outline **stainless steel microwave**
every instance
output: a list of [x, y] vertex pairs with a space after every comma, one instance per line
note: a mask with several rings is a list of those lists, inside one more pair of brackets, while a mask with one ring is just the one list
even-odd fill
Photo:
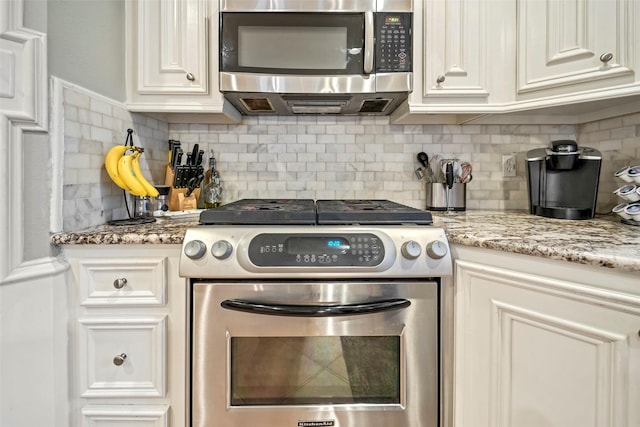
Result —
[[408, 95], [412, 88], [412, 0], [220, 0], [220, 87], [225, 96], [244, 114], [390, 114]]

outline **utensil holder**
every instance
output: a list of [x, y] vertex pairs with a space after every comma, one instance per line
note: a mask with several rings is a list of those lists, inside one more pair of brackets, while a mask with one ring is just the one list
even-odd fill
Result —
[[466, 184], [460, 183], [453, 183], [451, 189], [448, 189], [446, 183], [426, 183], [426, 209], [436, 211], [466, 211]]

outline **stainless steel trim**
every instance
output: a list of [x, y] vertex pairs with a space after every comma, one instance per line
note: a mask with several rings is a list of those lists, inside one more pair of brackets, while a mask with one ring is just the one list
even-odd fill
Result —
[[411, 92], [413, 89], [413, 72], [402, 72], [400, 73], [376, 73], [375, 76], [376, 80], [375, 85], [376, 93], [395, 92]]
[[365, 26], [364, 43], [364, 62], [363, 66], [365, 74], [369, 74], [373, 71], [375, 42], [374, 35], [374, 16], [372, 11], [366, 11], [365, 14], [365, 18], [364, 22]]
[[409, 12], [413, 11], [413, 0], [220, 0], [220, 12], [244, 12], [248, 11], [255, 12], [357, 12], [370, 11]]
[[220, 12], [241, 12], [245, 11], [258, 12], [360, 12], [368, 10], [375, 10], [376, 6], [376, 0], [220, 0]]
[[358, 75], [332, 76], [280, 75], [276, 75], [249, 73], [238, 73], [220, 72], [220, 91], [225, 92], [287, 93], [318, 94], [327, 93], [325, 94], [337, 93], [341, 94], [354, 93], [376, 93], [376, 79], [375, 75], [368, 76]]
[[225, 92], [283, 93], [318, 94], [342, 94], [396, 92], [412, 92], [412, 73], [381, 73], [366, 75], [322, 76], [292, 75], [275, 75], [248, 73], [242, 73], [220, 72], [220, 91]]

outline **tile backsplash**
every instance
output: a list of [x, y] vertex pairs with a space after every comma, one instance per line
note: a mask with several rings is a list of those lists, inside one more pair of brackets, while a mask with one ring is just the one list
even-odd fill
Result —
[[[414, 174], [419, 164], [415, 156], [420, 151], [473, 164], [473, 180], [467, 185], [467, 209], [528, 209], [525, 161], [525, 151], [545, 146], [553, 139], [577, 139], [578, 143], [601, 150], [604, 157], [599, 196], [599, 210], [608, 210], [619, 202], [611, 193], [618, 185], [612, 173], [624, 164], [640, 164], [640, 113], [581, 125], [389, 125], [387, 117], [315, 116], [285, 117], [245, 117], [240, 125], [173, 124], [128, 111], [124, 105], [71, 85], [65, 85], [62, 102], [65, 142], [63, 220], [64, 231], [77, 230], [127, 216], [122, 190], [112, 184], [103, 166], [104, 156], [113, 145], [124, 143], [128, 128], [134, 128], [134, 143], [145, 148], [142, 165], [147, 177], [156, 184], [164, 183], [164, 167], [167, 157], [168, 139], [178, 139], [187, 152], [197, 142], [206, 153], [205, 163], [211, 151], [215, 154], [223, 185], [223, 203], [243, 198], [303, 198], [324, 199], [343, 198], [388, 199], [419, 208], [425, 208], [425, 187]], [[502, 154], [515, 154], [517, 159], [517, 177], [502, 177]]]
[[[444, 158], [455, 158], [473, 165], [473, 179], [467, 186], [467, 209], [527, 209], [527, 195], [523, 153], [534, 147], [545, 146], [550, 140], [560, 138], [575, 138], [575, 126], [542, 126], [536, 125], [514, 126], [473, 125], [458, 126], [442, 125], [389, 125], [386, 117], [306, 116], [302, 117], [247, 117], [238, 125], [169, 124], [169, 136], [189, 147], [196, 143], [208, 153], [213, 150], [224, 186], [223, 201], [227, 202], [241, 198], [293, 198], [336, 199], [346, 198], [389, 199], [419, 208], [425, 208], [425, 189], [414, 173], [419, 164], [415, 156], [422, 150], [429, 155], [440, 154]], [[502, 174], [502, 154], [517, 153], [517, 177], [505, 178]]]

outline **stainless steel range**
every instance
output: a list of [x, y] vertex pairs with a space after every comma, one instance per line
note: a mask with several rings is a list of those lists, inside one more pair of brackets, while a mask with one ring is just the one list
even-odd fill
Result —
[[187, 230], [180, 263], [180, 275], [189, 278], [192, 302], [191, 321], [191, 426], [196, 427], [262, 426], [267, 427], [437, 427], [439, 423], [439, 351], [440, 289], [442, 278], [452, 275], [452, 262], [444, 230], [433, 226], [430, 213], [391, 202], [378, 200], [257, 200], [240, 201], [201, 213], [200, 226]]

